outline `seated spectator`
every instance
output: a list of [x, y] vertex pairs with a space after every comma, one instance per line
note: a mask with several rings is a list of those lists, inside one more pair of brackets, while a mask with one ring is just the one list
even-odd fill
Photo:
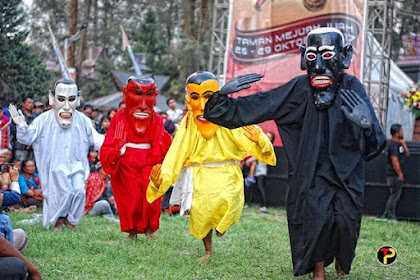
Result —
[[[16, 168], [10, 168], [8, 173], [11, 180], [10, 186], [9, 184], [6, 190], [2, 190], [0, 194], [0, 236], [4, 238], [14, 245], [18, 250], [22, 252], [27, 246], [28, 240], [26, 233], [21, 229], [17, 229], [13, 230], [12, 224], [10, 219], [8, 215], [3, 210], [4, 208], [19, 204], [21, 198], [19, 184], [18, 186], [17, 179], [19, 174]], [[5, 279], [3, 278], [0, 277], [0, 279]]]
[[5, 155], [5, 159], [7, 163], [11, 163], [12, 161], [13, 154], [11, 150], [10, 149], [6, 149]]
[[22, 162], [23, 171], [19, 176], [19, 183], [22, 196], [22, 207], [28, 207], [34, 205], [38, 207], [38, 208], [42, 208], [42, 205], [44, 197], [42, 191], [39, 176], [36, 172], [36, 166], [34, 160], [26, 160]]
[[[40, 273], [36, 267], [23, 256], [21, 252], [20, 252], [2, 236], [0, 236], [0, 279], [28, 279], [37, 280], [41, 279]], [[26, 277], [28, 273], [28, 278]]]
[[90, 173], [86, 183], [86, 201], [84, 213], [91, 216], [98, 215], [107, 215], [116, 213], [116, 206], [114, 197], [112, 191], [111, 185], [109, 181], [109, 177], [104, 171], [100, 163], [98, 163], [98, 167], [94, 172]]
[[13, 164], [13, 167], [17, 168], [17, 169], [20, 173], [22, 170], [22, 161], [17, 159], [15, 160], [14, 160], [12, 164]]
[[98, 155], [98, 151], [92, 146], [90, 148], [89, 146], [88, 159], [90, 170], [91, 173], [95, 171], [96, 171], [97, 167], [98, 166], [96, 166], [99, 161]]
[[[19, 204], [21, 199], [21, 192], [18, 181], [19, 175], [19, 171], [15, 168], [10, 168], [2, 164], [0, 167], [0, 178], [2, 186], [2, 191], [1, 189], [2, 197], [2, 206], [11, 206]], [[3, 168], [9, 168], [9, 171], [7, 171]]]
[[0, 149], [6, 149], [6, 148], [10, 149], [12, 148], [11, 144], [10, 131], [10, 126], [11, 122], [10, 118], [5, 115], [2, 106], [0, 106]]

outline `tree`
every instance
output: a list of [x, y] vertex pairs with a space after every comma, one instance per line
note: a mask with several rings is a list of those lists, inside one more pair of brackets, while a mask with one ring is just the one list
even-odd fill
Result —
[[111, 71], [114, 67], [111, 61], [106, 59], [98, 60], [98, 61], [95, 67], [95, 70], [97, 74], [97, 80], [80, 83], [83, 85], [82, 90], [85, 100], [95, 99], [95, 98], [107, 95], [116, 91], [114, 83], [111, 75]]
[[416, 0], [406, 0], [404, 1], [395, 1], [397, 2], [394, 6], [394, 20], [396, 28], [394, 28], [392, 38], [392, 58], [396, 60], [401, 52], [402, 42], [402, 36], [411, 33], [420, 34], [420, 1]]
[[11, 102], [20, 102], [21, 97], [28, 92], [35, 96], [44, 96], [48, 87], [52, 86], [47, 83], [50, 77], [40, 59], [32, 52], [32, 48], [25, 41], [29, 31], [24, 30], [22, 26], [25, 16], [21, 7], [20, 8], [21, 0], [0, 0], [0, 70], [0, 101], [2, 105], [6, 105]]

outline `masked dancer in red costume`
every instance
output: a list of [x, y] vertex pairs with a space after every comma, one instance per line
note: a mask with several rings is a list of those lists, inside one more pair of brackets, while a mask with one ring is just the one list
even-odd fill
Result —
[[118, 209], [122, 231], [129, 233], [129, 239], [135, 239], [138, 234], [144, 234], [148, 237], [155, 238], [154, 232], [159, 228], [159, 222], [161, 206], [161, 199], [157, 200], [150, 204], [146, 201], [146, 190], [149, 183], [149, 176], [153, 166], [162, 162], [165, 155], [171, 143], [170, 137], [164, 129], [162, 120], [153, 108], [156, 103], [156, 97], [158, 93], [154, 80], [150, 78], [144, 78], [130, 77], [123, 89], [123, 102], [127, 105], [117, 112], [112, 120], [103, 145], [100, 151], [100, 157], [105, 171], [111, 175], [111, 182]]

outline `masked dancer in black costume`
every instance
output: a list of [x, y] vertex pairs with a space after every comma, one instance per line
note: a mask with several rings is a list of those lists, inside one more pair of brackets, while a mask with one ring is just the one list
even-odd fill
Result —
[[318, 28], [308, 34], [306, 48], [301, 46], [302, 55], [301, 64], [302, 70], [307, 70], [307, 75], [298, 76], [280, 87], [236, 99], [228, 98], [228, 94], [250, 87], [250, 83], [258, 81], [263, 76], [256, 74], [238, 76], [229, 82], [207, 102], [204, 117], [211, 122], [230, 128], [259, 123], [268, 120], [274, 120], [278, 127], [289, 163], [289, 184], [286, 205], [294, 272], [295, 277], [313, 272], [313, 279], [325, 279], [325, 268], [335, 260], [336, 271], [340, 275], [349, 274], [360, 229], [365, 183], [365, 161], [376, 157], [385, 147], [385, 139], [371, 104], [360, 81], [342, 70], [349, 67], [352, 55], [352, 45], [344, 45], [344, 36], [339, 30], [332, 28]]

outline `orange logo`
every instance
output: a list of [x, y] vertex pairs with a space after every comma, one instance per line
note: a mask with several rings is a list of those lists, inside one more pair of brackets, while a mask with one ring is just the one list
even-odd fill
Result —
[[394, 247], [387, 245], [380, 247], [377, 252], [377, 258], [379, 262], [385, 266], [391, 265], [392, 264], [396, 262], [397, 258], [397, 251]]

